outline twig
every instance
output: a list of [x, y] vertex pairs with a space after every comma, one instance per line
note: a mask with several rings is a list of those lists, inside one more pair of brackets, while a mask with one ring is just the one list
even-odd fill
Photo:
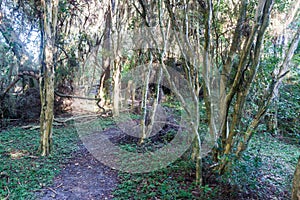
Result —
[[47, 187], [47, 189], [51, 190], [53, 193], [57, 195], [57, 192], [53, 189], [51, 187]]
[[59, 188], [64, 185], [62, 184], [64, 183], [60, 183], [59, 185], [55, 187], [55, 189]]
[[220, 165], [219, 163], [216, 163], [210, 166], [209, 165], [209, 169], [214, 168]]
[[[38, 125], [27, 125], [23, 126], [20, 128], [32, 130], [36, 130], [40, 128], [40, 126]], [[57, 123], [53, 122], [53, 125], [56, 126], [61, 126], [64, 124], [60, 124], [64, 122]]]

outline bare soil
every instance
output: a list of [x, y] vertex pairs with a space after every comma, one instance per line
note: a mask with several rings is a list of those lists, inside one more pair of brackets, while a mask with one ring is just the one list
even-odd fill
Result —
[[113, 199], [112, 191], [116, 188], [118, 182], [117, 177], [117, 172], [104, 165], [93, 157], [87, 150], [83, 145], [80, 145], [80, 150], [75, 153], [70, 161], [63, 168], [60, 174], [56, 177], [55, 177], [53, 185], [49, 187], [45, 187], [38, 195], [38, 199], [45, 200], [50, 200], [55, 199], [64, 200], [69, 199], [76, 200]]

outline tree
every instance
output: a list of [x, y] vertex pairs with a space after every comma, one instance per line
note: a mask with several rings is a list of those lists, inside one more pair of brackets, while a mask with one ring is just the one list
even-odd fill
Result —
[[104, 70], [101, 75], [100, 80], [100, 86], [98, 92], [98, 98], [101, 98], [100, 105], [102, 108], [107, 103], [109, 92], [109, 80], [111, 72], [111, 59], [112, 55], [111, 54], [112, 50], [111, 45], [111, 39], [112, 19], [111, 7], [110, 3], [108, 3], [107, 8], [107, 10], [105, 14], [106, 19], [105, 20], [105, 25], [103, 43], [102, 62], [102, 66]]
[[56, 31], [57, 25], [58, 6], [59, 0], [42, 0], [41, 4], [43, 11], [41, 22], [41, 41], [42, 61], [41, 68], [40, 91], [41, 103], [40, 126], [40, 132], [41, 136], [40, 141], [40, 145], [39, 149], [42, 156], [47, 156], [50, 154], [52, 143], [52, 128], [53, 118], [54, 96], [54, 82], [55, 72], [54, 72], [56, 61], [56, 46], [55, 46], [57, 30]]
[[[35, 22], [32, 18], [28, 17], [26, 12], [18, 7], [18, 9], [14, 9], [13, 3], [10, 1], [5, 1], [5, 3], [0, 2], [1, 11], [0, 12], [0, 24], [1, 40], [1, 61], [0, 96], [0, 113], [1, 117], [15, 117], [19, 115], [19, 113], [24, 113], [17, 107], [18, 99], [13, 97], [9, 92], [16, 87], [20, 80], [22, 80], [22, 86], [20, 83], [22, 90], [21, 94], [23, 95], [32, 87], [36, 87], [38, 83], [37, 79], [38, 75], [33, 73], [34, 69], [36, 68], [37, 64], [34, 60], [33, 56], [28, 48], [28, 43], [23, 37], [27, 34], [31, 34], [38, 31]], [[24, 27], [20, 30], [21, 23]], [[11, 106], [12, 104], [17, 106]]]
[[[261, 66], [263, 44], [271, 16], [274, 2], [271, 0], [262, 0], [254, 7], [246, 1], [241, 1], [237, 4], [231, 5], [233, 9], [239, 10], [233, 14], [235, 23], [232, 30], [227, 30], [221, 22], [229, 19], [223, 19], [218, 15], [219, 9], [213, 1], [207, 1], [205, 8], [205, 17], [204, 53], [203, 57], [204, 63], [203, 77], [204, 83], [204, 98], [206, 105], [206, 110], [208, 117], [210, 131], [217, 136], [216, 145], [214, 151], [214, 159], [218, 164], [218, 170], [220, 174], [224, 173], [228, 164], [234, 156], [234, 151], [237, 158], [240, 156], [242, 151], [246, 149], [248, 143], [272, 101], [274, 96], [274, 91], [278, 89], [282, 81], [283, 77], [287, 74], [290, 67], [289, 63], [298, 44], [299, 38], [299, 29], [296, 33], [294, 38], [290, 42], [290, 46], [287, 51], [282, 63], [277, 66], [272, 67], [272, 76], [268, 76], [267, 86], [262, 94], [256, 107], [257, 112], [253, 112], [250, 120], [246, 120], [245, 109], [249, 106], [246, 102], [250, 100], [250, 92], [255, 82], [258, 78], [257, 73], [264, 70]], [[221, 73], [220, 81], [216, 80], [217, 87], [219, 91], [215, 90], [210, 81], [214, 76], [211, 72], [219, 70]], [[211, 91], [219, 93], [219, 105], [215, 105], [210, 101], [214, 98]], [[219, 107], [220, 111], [219, 115], [215, 116], [211, 116], [214, 106]], [[221, 48], [214, 49], [212, 43]], [[220, 40], [221, 35], [226, 39]]]
[[[194, 111], [199, 109], [199, 101], [197, 97], [199, 86], [198, 82], [202, 81], [209, 130], [215, 143], [213, 155], [219, 174], [223, 174], [234, 156], [239, 157], [246, 148], [248, 143], [272, 101], [274, 96], [274, 91], [278, 89], [284, 76], [288, 73], [290, 60], [298, 43], [298, 31], [293, 39], [289, 39], [290, 46], [286, 52], [285, 57], [282, 62], [272, 68], [271, 76], [267, 76], [266, 88], [261, 92], [258, 104], [252, 102], [255, 106], [250, 118], [245, 115], [245, 110], [249, 108], [250, 92], [258, 78], [257, 73], [264, 71], [262, 64], [262, 50], [267, 32], [274, 4], [274, 0], [261, 0], [256, 4], [246, 0], [229, 3], [218, 1], [206, 0], [208, 1], [185, 1], [184, 6], [180, 4], [173, 4], [169, 1], [158, 1], [159, 10], [166, 7], [167, 14], [159, 13], [161, 38], [170, 39], [163, 29], [168, 18], [171, 22], [171, 29], [178, 33], [175, 43], [180, 47], [180, 56], [184, 57], [186, 64], [185, 70], [190, 86], [193, 90], [193, 96], [195, 101]], [[140, 1], [142, 11], [138, 11], [147, 25], [147, 15], [152, 12], [147, 4]], [[195, 115], [190, 116], [194, 129], [193, 133], [198, 137], [199, 121], [199, 113], [195, 111]], [[197, 30], [192, 32], [192, 25], [205, 30], [203, 35]], [[191, 44], [198, 44], [196, 49], [190, 49]], [[200, 20], [196, 20], [189, 13], [193, 13]], [[201, 156], [201, 145], [198, 145], [199, 151]], [[164, 50], [159, 57], [164, 57]], [[199, 137], [197, 143], [202, 143]], [[220, 15], [221, 12], [229, 14]], [[193, 59], [199, 61], [193, 63]], [[221, 72], [219, 78], [217, 72]], [[155, 43], [156, 38], [151, 42]], [[183, 105], [187, 104], [182, 100]], [[159, 46], [164, 49], [164, 45]]]
[[294, 176], [293, 183], [292, 196], [292, 200], [299, 200], [300, 198], [300, 155], [298, 159], [298, 164], [297, 164]]

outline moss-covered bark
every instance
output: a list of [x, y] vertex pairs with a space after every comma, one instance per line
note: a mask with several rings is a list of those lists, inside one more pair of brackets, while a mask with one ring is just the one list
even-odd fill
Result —
[[297, 164], [294, 176], [293, 184], [292, 195], [292, 200], [299, 200], [300, 198], [300, 155], [298, 159], [298, 164]]
[[40, 85], [41, 107], [40, 124], [40, 134], [41, 132], [40, 145], [39, 150], [42, 156], [46, 156], [50, 154], [52, 143], [52, 128], [53, 118], [54, 96], [54, 81], [55, 73], [54, 75], [55, 55], [55, 45], [56, 29], [58, 9], [58, 0], [48, 1], [50, 0], [42, 0], [43, 10], [43, 16], [41, 24], [42, 36], [42, 58], [41, 74]]

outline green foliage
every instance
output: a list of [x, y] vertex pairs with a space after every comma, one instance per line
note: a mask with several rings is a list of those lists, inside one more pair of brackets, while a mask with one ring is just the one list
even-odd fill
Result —
[[71, 157], [71, 153], [77, 149], [77, 137], [75, 128], [54, 129], [53, 139], [54, 141], [54, 147], [51, 156], [47, 158], [39, 157], [37, 150], [39, 142], [39, 131], [33, 130], [26, 130], [19, 128], [12, 128], [12, 129], [1, 132], [0, 137], [0, 194], [0, 199], [4, 198], [9, 195], [10, 199], [30, 199], [34, 197], [34, 192], [46, 185], [50, 184], [55, 175], [59, 173], [61, 164]]
[[189, 199], [218, 199], [218, 194], [220, 193], [219, 188], [208, 186], [210, 185], [197, 186], [194, 181], [195, 180], [193, 171], [195, 170], [195, 166], [193, 161], [187, 161], [182, 159], [178, 159], [177, 161], [171, 164], [166, 168], [157, 171], [141, 174], [135, 174], [121, 173], [119, 174], [120, 182], [117, 189], [113, 193], [116, 200], [121, 199]]
[[[300, 126], [300, 88], [299, 84], [289, 84], [291, 85], [285, 84], [287, 85], [283, 86], [280, 92], [280, 95], [278, 103], [278, 123], [279, 129], [283, 135], [288, 136], [292, 136], [300, 142], [300, 136], [299, 132]], [[298, 78], [299, 80], [299, 76], [298, 74]]]
[[163, 106], [172, 110], [172, 113], [177, 117], [181, 117], [183, 109], [183, 107], [182, 107], [180, 102], [176, 100], [176, 98], [174, 96], [170, 95], [166, 97], [166, 101], [162, 103], [162, 107]]
[[275, 10], [280, 12], [284, 12], [288, 11], [288, 10], [291, 5], [291, 3], [294, 1], [288, 0], [283, 1], [281, 0], [275, 0], [274, 9]]
[[[17, 62], [12, 52], [12, 50], [9, 46], [2, 42], [0, 44], [0, 91], [3, 91], [8, 84], [9, 84], [11, 80], [8, 80], [12, 78], [12, 77], [10, 76], [15, 74], [15, 66], [17, 66]], [[0, 41], [4, 40], [4, 39], [0, 33]]]
[[114, 192], [115, 199], [157, 199], [155, 198], [164, 199], [197, 199], [207, 197], [208, 194], [212, 194], [213, 189], [208, 186], [205, 186], [200, 188], [193, 183], [194, 178], [190, 177], [189, 172], [194, 170], [194, 163], [191, 161], [178, 160], [166, 168], [158, 171], [142, 174], [134, 174], [120, 173], [119, 176], [121, 182], [118, 187]]
[[241, 190], [250, 193], [256, 193], [260, 199], [264, 199], [267, 195], [271, 199], [279, 196], [289, 198], [290, 186], [294, 171], [294, 167], [296, 166], [298, 156], [300, 155], [300, 146], [285, 144], [284, 142], [272, 137], [268, 134], [264, 135], [254, 136], [249, 145], [248, 151], [243, 156], [241, 160], [235, 160], [232, 164], [232, 170], [222, 177], [224, 183], [228, 182], [232, 185], [237, 186]]

